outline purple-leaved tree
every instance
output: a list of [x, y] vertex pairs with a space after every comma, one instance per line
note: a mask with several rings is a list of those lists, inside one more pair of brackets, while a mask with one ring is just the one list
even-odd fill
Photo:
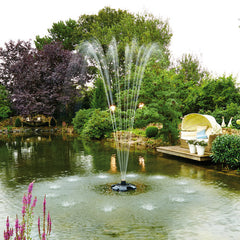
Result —
[[32, 48], [30, 42], [19, 41], [15, 43], [11, 41], [5, 44], [5, 48], [0, 48], [0, 79], [8, 90], [11, 98], [12, 106], [16, 113], [25, 116], [29, 115], [42, 114], [49, 116], [54, 115], [57, 111], [61, 111], [61, 108], [65, 107], [76, 99], [76, 96], [80, 93], [79, 86], [83, 88], [85, 84], [89, 79], [87, 76], [82, 74], [81, 70], [83, 61], [79, 53], [72, 52], [64, 49], [61, 43], [55, 42], [44, 46], [42, 50], [39, 50]]

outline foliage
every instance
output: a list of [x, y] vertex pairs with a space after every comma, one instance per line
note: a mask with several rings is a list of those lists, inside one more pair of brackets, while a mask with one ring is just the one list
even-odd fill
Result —
[[143, 129], [136, 128], [132, 130], [132, 133], [135, 135], [145, 137], [146, 135], [145, 130]]
[[91, 105], [92, 108], [97, 109], [106, 110], [108, 105], [107, 102], [105, 91], [104, 87], [103, 80], [99, 78], [97, 78], [95, 85], [95, 87], [93, 91], [93, 96], [92, 100]]
[[200, 84], [201, 82], [208, 74], [207, 72], [203, 70], [197, 57], [195, 57], [189, 54], [186, 54], [182, 56], [181, 60], [178, 61], [178, 65], [176, 68], [176, 72], [181, 79], [182, 79], [185, 84], [187, 83], [191, 83], [195, 85]]
[[208, 145], [207, 142], [206, 142], [203, 140], [199, 141], [197, 141], [196, 140], [195, 145], [203, 146], [207, 146]]
[[155, 137], [157, 136], [158, 132], [158, 128], [154, 126], [150, 126], [146, 128], [146, 136], [150, 138]]
[[76, 130], [78, 134], [81, 134], [82, 131], [85, 123], [89, 120], [91, 115], [93, 111], [92, 109], [80, 109], [76, 114], [76, 115], [73, 119], [73, 123], [72, 121], [75, 130]]
[[172, 79], [175, 88], [177, 88], [177, 98], [181, 108], [181, 112], [185, 115], [191, 112], [197, 112], [199, 111], [195, 109], [195, 105], [191, 104], [193, 99], [191, 97], [194, 92], [198, 93], [197, 90], [201, 84], [203, 80], [208, 74], [206, 71], [204, 71], [200, 65], [199, 61], [197, 58], [190, 55], [183, 55], [182, 59], [178, 61], [178, 66], [175, 67], [176, 76]]
[[196, 140], [187, 140], [187, 143], [190, 144], [196, 145]]
[[228, 123], [232, 117], [232, 127], [235, 128], [240, 129], [240, 127], [236, 122], [236, 120], [240, 118], [240, 106], [236, 103], [231, 103], [226, 105], [226, 108], [216, 108], [213, 112], [209, 111], [200, 111], [200, 113], [205, 114], [212, 115], [221, 126], [222, 121], [222, 117], [224, 117], [225, 124], [228, 125]]
[[64, 21], [66, 22], [60, 21], [57, 23], [53, 23], [52, 28], [48, 30], [50, 36], [46, 36], [41, 38], [39, 35], [36, 36], [35, 45], [38, 50], [43, 49], [43, 46], [52, 42], [62, 42], [64, 49], [71, 50], [69, 51], [74, 50], [76, 44], [79, 44], [81, 37], [82, 39], [82, 33], [78, 30], [77, 25], [78, 27], [78, 22], [72, 19], [68, 19], [70, 20]]
[[145, 106], [141, 109], [138, 108], [136, 111], [134, 125], [135, 128], [142, 128], [146, 127], [149, 123], [156, 123], [158, 122], [160, 117], [158, 112], [157, 109], [153, 108], [150, 108], [146, 106]]
[[112, 124], [110, 116], [110, 113], [107, 111], [102, 111], [99, 109], [95, 109], [92, 114], [90, 119], [86, 122], [82, 131], [82, 135], [84, 138], [97, 139], [99, 139], [98, 140], [103, 138], [108, 134], [113, 131]]
[[240, 105], [240, 93], [238, 88], [236, 85], [236, 81], [231, 75], [227, 77], [223, 76], [215, 79], [205, 79], [202, 84], [197, 87], [192, 91], [190, 93], [185, 103], [189, 106], [189, 112], [199, 112], [200, 110], [205, 111], [213, 111], [218, 108], [223, 110], [228, 104], [234, 103]]
[[3, 81], [3, 83], [9, 92], [11, 97], [12, 106], [15, 110], [17, 114], [24, 115], [37, 114], [52, 115], [62, 110], [63, 106], [68, 106], [76, 97], [79, 90], [75, 89], [77, 85], [82, 86], [86, 83], [87, 79], [85, 76], [81, 76], [80, 69], [82, 65], [80, 56], [62, 48], [62, 44], [54, 42], [44, 46], [43, 50], [37, 50], [32, 48], [29, 42], [18, 41], [17, 44], [11, 41], [7, 44], [5, 44], [5, 49], [0, 48], [0, 77]]
[[160, 133], [163, 137], [164, 141], [168, 141], [174, 144], [178, 139], [179, 133], [178, 126], [180, 119], [181, 114], [179, 105], [177, 101], [177, 90], [174, 86], [174, 79], [176, 75], [173, 71], [163, 70], [160, 69], [157, 63], [153, 63], [146, 68], [145, 75], [143, 80], [139, 98], [139, 101], [144, 103], [149, 109], [158, 114], [157, 122], [162, 123], [163, 127], [160, 131]]
[[3, 85], [0, 84], [0, 120], [2, 120], [8, 117], [11, 112], [10, 105], [8, 97], [8, 93], [6, 89]]
[[21, 127], [22, 125], [22, 124], [21, 120], [17, 117], [15, 121], [15, 127]]
[[[13, 239], [20, 240], [32, 240], [31, 233], [33, 221], [34, 208], [35, 208], [37, 202], [37, 198], [36, 196], [32, 202], [32, 191], [34, 182], [33, 182], [29, 184], [28, 191], [28, 195], [24, 194], [23, 198], [22, 215], [22, 222], [20, 223], [17, 215], [16, 217], [15, 228], [16, 229], [10, 228], [9, 217], [7, 217], [6, 226], [6, 231], [4, 231], [4, 240], [8, 240], [12, 239], [15, 230], [15, 238]], [[51, 231], [51, 218], [49, 213], [48, 211], [48, 216], [46, 220], [46, 197], [44, 197], [43, 208], [43, 218], [44, 226], [42, 234], [40, 234], [40, 217], [38, 221], [39, 235], [39, 239], [42, 240], [46, 240], [49, 235], [50, 237]], [[47, 225], [45, 228], [45, 223], [47, 223]]]
[[77, 23], [71, 19], [65, 22], [65, 23], [61, 21], [53, 24], [52, 28], [48, 30], [49, 35], [42, 38], [38, 36], [35, 42], [36, 46], [40, 49], [43, 48], [43, 45], [52, 41], [61, 41], [66, 49], [72, 50], [75, 44], [94, 38], [98, 39], [101, 43], [105, 50], [114, 36], [116, 39], [119, 44], [119, 48], [120, 62], [123, 63], [124, 57], [125, 45], [130, 42], [135, 38], [140, 45], [152, 42], [158, 42], [162, 47], [163, 56], [162, 61], [162, 65], [169, 66], [169, 52], [168, 48], [172, 35], [170, 32], [168, 22], [165, 22], [158, 18], [157, 18], [150, 14], [140, 15], [136, 15], [120, 9], [117, 10], [107, 7], [100, 10], [98, 14], [86, 15], [85, 14], [80, 16]]
[[216, 138], [213, 142], [212, 147], [212, 161], [215, 163], [219, 163], [233, 169], [238, 168], [240, 167], [240, 136], [236, 135], [221, 135]]

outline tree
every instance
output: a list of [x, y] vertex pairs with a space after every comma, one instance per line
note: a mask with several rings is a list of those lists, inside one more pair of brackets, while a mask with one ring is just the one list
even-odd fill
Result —
[[0, 120], [7, 118], [11, 112], [10, 104], [9, 101], [8, 97], [8, 93], [6, 89], [3, 85], [0, 84]]
[[140, 15], [141, 14], [135, 15], [124, 10], [117, 10], [107, 7], [100, 10], [96, 16], [95, 14], [89, 15], [81, 15], [76, 23], [74, 20], [70, 20], [65, 23], [61, 21], [53, 24], [52, 28], [48, 30], [49, 35], [42, 38], [37, 37], [35, 43], [40, 50], [43, 46], [43, 45], [52, 41], [61, 41], [66, 49], [72, 50], [75, 44], [79, 44], [81, 42], [90, 40], [94, 38], [98, 39], [101, 43], [105, 51], [114, 36], [119, 44], [119, 50], [120, 62], [124, 63], [124, 53], [126, 44], [131, 42], [134, 38], [138, 41], [139, 45], [155, 42], [161, 46], [162, 54], [161, 63], [162, 61], [162, 67], [167, 67], [169, 64], [169, 58], [170, 54], [168, 49], [172, 35], [170, 32], [168, 22], [165, 22], [158, 18], [157, 18], [150, 14]]
[[161, 70], [157, 63], [151, 63], [146, 70], [141, 89], [139, 98], [139, 102], [143, 102], [147, 107], [147, 111], [151, 111], [155, 113], [154, 115], [157, 116], [156, 113], [158, 114], [158, 118], [155, 117], [155, 122], [159, 122], [163, 124], [163, 128], [159, 131], [163, 136], [165, 141], [168, 141], [172, 143], [176, 143], [179, 134], [178, 131], [178, 125], [180, 121], [181, 112], [180, 111], [177, 96], [177, 89], [173, 87], [175, 75], [177, 74], [173, 71], [165, 70]]
[[99, 78], [97, 78], [95, 85], [95, 86], [93, 94], [93, 98], [91, 104], [92, 108], [104, 110], [107, 109], [107, 101], [104, 87], [103, 82], [103, 80]]
[[50, 44], [44, 46], [42, 50], [37, 50], [32, 48], [29, 42], [18, 41], [16, 44], [10, 41], [7, 45], [5, 43], [6, 49], [0, 49], [0, 77], [3, 81], [4, 85], [8, 89], [11, 96], [12, 105], [18, 114], [25, 115], [32, 115], [36, 114], [53, 115], [65, 108], [73, 101], [79, 92], [76, 88], [77, 85], [83, 86], [87, 80], [87, 76], [81, 76], [81, 72], [80, 69], [82, 61], [81, 56], [72, 53], [68, 50], [64, 50], [60, 43], [53, 42]]
[[205, 111], [213, 111], [218, 108], [225, 109], [227, 105], [233, 103], [240, 104], [240, 94], [239, 89], [236, 85], [236, 81], [231, 74], [230, 76], [222, 76], [215, 79], [205, 79], [200, 86], [190, 93], [188, 97], [185, 102], [189, 107], [189, 111], [192, 111], [192, 107], [194, 107], [194, 112], [199, 112], [200, 110]]
[[183, 55], [181, 60], [178, 61], [178, 65], [176, 69], [177, 74], [179, 74], [179, 76], [183, 81], [186, 85], [186, 83], [195, 84], [195, 85], [200, 84], [203, 79], [208, 75], [207, 71], [203, 70], [198, 59], [189, 54], [184, 54], [186, 55]]
[[173, 80], [174, 80], [174, 87], [177, 88], [177, 94], [178, 102], [180, 105], [183, 115], [187, 114], [190, 112], [196, 112], [195, 107], [197, 107], [190, 102], [188, 102], [189, 98], [189, 97], [193, 92], [197, 92], [199, 86], [202, 82], [208, 75], [207, 71], [203, 70], [197, 58], [190, 55], [186, 55], [183, 55], [181, 60], [178, 61], [178, 64], [173, 70], [175, 69], [176, 75]]
[[46, 36], [41, 38], [38, 34], [36, 37], [35, 44], [38, 50], [42, 49], [44, 45], [49, 44], [52, 42], [62, 42], [64, 49], [73, 50], [74, 50], [76, 44], [79, 44], [82, 34], [77, 28], [78, 24], [77, 21], [73, 20], [74, 19], [70, 19], [64, 22], [62, 20], [57, 23], [53, 23], [52, 28], [48, 30], [50, 36]]

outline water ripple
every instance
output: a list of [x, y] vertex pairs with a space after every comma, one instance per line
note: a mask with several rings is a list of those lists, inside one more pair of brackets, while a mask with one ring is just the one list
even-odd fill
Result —
[[151, 211], [155, 209], [156, 207], [151, 204], [146, 204], [142, 205], [142, 208], [146, 210]]

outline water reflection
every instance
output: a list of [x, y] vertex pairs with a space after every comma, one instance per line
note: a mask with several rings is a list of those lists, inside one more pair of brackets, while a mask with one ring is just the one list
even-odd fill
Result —
[[116, 155], [117, 154], [112, 154], [111, 156], [110, 167], [110, 172], [112, 173], [116, 173], [117, 171]]
[[144, 157], [140, 156], [139, 157], [139, 164], [141, 167], [141, 171], [144, 172], [145, 172], [145, 162]]

